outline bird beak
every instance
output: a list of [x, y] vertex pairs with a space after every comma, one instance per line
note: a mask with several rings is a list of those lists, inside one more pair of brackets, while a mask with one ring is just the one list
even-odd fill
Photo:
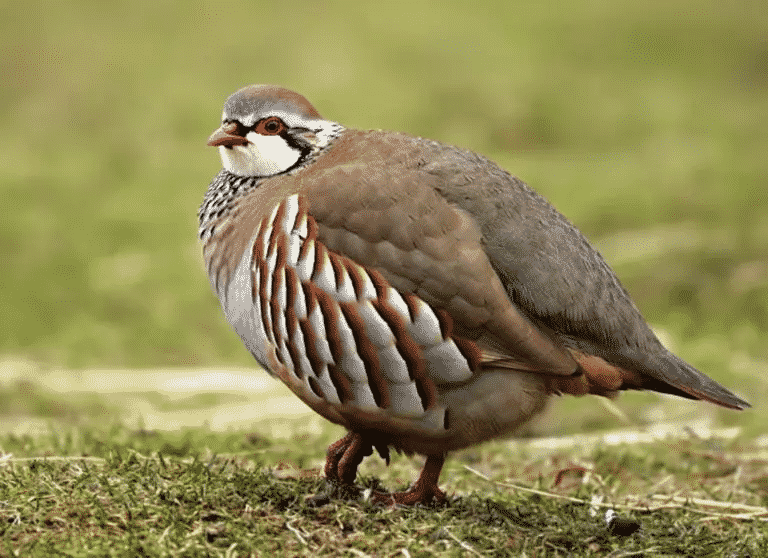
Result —
[[237, 129], [237, 124], [233, 122], [223, 124], [210, 136], [207, 142], [207, 146], [220, 146], [231, 147], [235, 145], [243, 145], [250, 142], [244, 137], [235, 133]]

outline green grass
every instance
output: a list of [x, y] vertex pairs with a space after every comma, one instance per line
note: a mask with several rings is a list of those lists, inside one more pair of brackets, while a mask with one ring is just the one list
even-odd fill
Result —
[[[408, 2], [204, 2], [60, 3], [36, 1], [3, 6], [0, 21], [0, 213], [0, 452], [14, 455], [0, 465], [0, 556], [161, 555], [360, 555], [640, 556], [758, 556], [766, 553], [765, 523], [740, 517], [716, 518], [700, 507], [622, 512], [641, 522], [644, 530], [627, 538], [612, 536], [584, 504], [498, 486], [464, 469], [465, 463], [494, 479], [589, 501], [595, 495], [617, 504], [661, 493], [766, 507], [765, 456], [768, 342], [768, 13], [760, 2], [722, 3], [692, 0], [545, 3], [453, 0], [442, 7]], [[273, 410], [254, 394], [226, 392], [173, 394], [151, 386], [151, 367], [253, 368], [253, 361], [227, 326], [207, 283], [196, 238], [196, 210], [220, 160], [204, 141], [217, 124], [225, 97], [243, 84], [282, 83], [306, 95], [323, 115], [351, 127], [401, 130], [469, 148], [487, 155], [544, 194], [600, 248], [646, 316], [676, 353], [752, 401], [754, 409], [740, 414], [633, 393], [616, 403], [631, 426], [706, 418], [716, 427], [740, 427], [737, 439], [699, 440], [539, 452], [531, 446], [494, 443], [459, 454], [447, 464], [443, 484], [459, 498], [447, 509], [386, 510], [348, 501], [311, 509], [303, 498], [319, 489], [323, 447], [340, 433], [336, 428], [269, 417]], [[615, 428], [624, 422], [592, 400], [563, 399], [527, 430], [528, 437], [564, 436]], [[147, 377], [144, 391], [57, 389], [48, 379], [113, 368], [134, 369]], [[363, 482], [402, 487], [415, 477], [417, 465], [399, 457], [388, 470], [374, 458], [363, 467]], [[248, 413], [229, 429], [219, 427], [220, 411], [239, 412], [250, 404], [261, 413], [247, 429]], [[175, 433], [158, 425], [184, 424]]]
[[[449, 505], [410, 509], [381, 508], [353, 495], [315, 506], [307, 498], [327, 491], [321, 474], [325, 450], [343, 431], [308, 412], [278, 419], [275, 406], [282, 392], [205, 392], [203, 387], [170, 393], [165, 390], [182, 371], [143, 372], [148, 380], [128, 387], [129, 372], [101, 371], [96, 379], [114, 385], [114, 393], [84, 391], [95, 378], [83, 378], [65, 392], [54, 391], [69, 382], [65, 372], [47, 372], [29, 367], [24, 375], [34, 380], [13, 380], [0, 385], [0, 556], [295, 556], [439, 556], [445, 555], [526, 556], [760, 556], [768, 550], [768, 485], [765, 471], [768, 455], [763, 427], [747, 418], [735, 427], [721, 428], [736, 413], [716, 412], [708, 406], [639, 394], [621, 399], [622, 422], [594, 400], [559, 399], [550, 413], [531, 424], [517, 440], [493, 442], [450, 455], [440, 482], [449, 495]], [[358, 482], [362, 488], [404, 489], [416, 477], [423, 458], [394, 455], [389, 466], [376, 456], [363, 461]], [[610, 531], [603, 518], [609, 508], [641, 528], [628, 536]], [[231, 405], [245, 404], [250, 416], [233, 416], [230, 426], [220, 421]], [[168, 429], [179, 416], [187, 416], [187, 425]], [[669, 423], [663, 432], [659, 420]]]
[[[239, 434], [195, 430], [173, 433], [132, 431], [116, 425], [110, 428], [73, 427], [37, 437], [5, 435], [0, 440], [3, 450], [35, 457], [5, 458], [0, 466], [0, 554], [28, 556], [243, 556], [284, 555], [318, 556], [469, 555], [496, 556], [687, 556], [761, 556], [768, 550], [767, 523], [744, 518], [761, 506], [765, 518], [765, 452], [738, 441], [685, 439], [653, 446], [614, 446], [590, 450], [568, 448], [539, 457], [528, 454], [523, 443], [514, 450], [504, 443], [492, 443], [448, 461], [444, 477], [451, 498], [447, 506], [398, 509], [375, 506], [363, 500], [334, 500], [322, 506], [312, 505], [307, 496], [326, 490], [318, 474], [323, 445], [298, 436], [279, 444]], [[364, 464], [361, 485], [378, 487], [380, 474], [385, 485], [402, 488], [416, 471], [412, 460], [397, 456], [388, 471], [379, 460]], [[603, 516], [609, 507], [641, 528], [630, 536], [613, 533], [607, 527]], [[513, 477], [515, 485], [487, 480], [486, 476], [502, 479]]]

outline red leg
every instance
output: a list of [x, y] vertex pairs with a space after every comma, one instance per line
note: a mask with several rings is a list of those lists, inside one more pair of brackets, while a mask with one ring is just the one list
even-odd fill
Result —
[[370, 455], [373, 450], [372, 446], [364, 440], [362, 435], [354, 432], [349, 432], [346, 436], [331, 445], [328, 449], [325, 470], [325, 475], [328, 480], [342, 484], [352, 485], [356, 477], [358, 467], [364, 457]]
[[446, 495], [438, 486], [438, 481], [445, 459], [445, 455], [433, 455], [427, 456], [427, 459], [418, 479], [407, 492], [391, 493], [375, 492], [370, 496], [374, 502], [389, 504], [414, 505], [418, 503], [427, 504], [433, 500], [436, 502], [441, 503], [446, 501]]
[[350, 432], [339, 440], [328, 447], [325, 467], [324, 470], [325, 475], [328, 480], [339, 481], [337, 469], [338, 469], [338, 464], [352, 440], [354, 433]]
[[356, 434], [349, 445], [338, 463], [337, 470], [338, 478], [342, 484], [353, 485], [357, 474], [357, 469], [364, 457], [371, 455], [373, 451], [371, 444], [366, 442], [361, 435]]

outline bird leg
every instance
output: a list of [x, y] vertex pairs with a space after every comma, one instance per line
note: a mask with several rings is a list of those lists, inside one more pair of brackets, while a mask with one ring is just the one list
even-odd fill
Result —
[[[389, 453], [386, 444], [372, 442], [362, 434], [355, 432], [350, 432], [328, 448], [326, 462], [324, 470], [326, 478], [337, 488], [331, 488], [331, 493], [338, 495], [337, 490], [346, 487], [351, 487], [355, 480], [358, 468], [364, 457], [371, 455], [375, 446], [378, 453], [389, 463]], [[427, 504], [433, 501], [441, 503], [446, 501], [446, 495], [438, 486], [438, 481], [445, 459], [445, 454], [428, 456], [419, 477], [413, 485], [406, 492], [390, 493], [375, 491], [371, 493], [371, 501], [391, 505], [397, 504], [404, 505]]]
[[354, 432], [349, 432], [346, 436], [329, 446], [324, 472], [327, 479], [333, 482], [341, 484], [352, 485], [356, 477], [358, 467], [364, 457], [372, 454], [373, 448], [372, 444], [366, 442], [361, 434]]
[[403, 505], [428, 504], [433, 500], [438, 503], [442, 503], [446, 501], [446, 495], [438, 486], [438, 481], [445, 459], [445, 454], [438, 455], [429, 455], [417, 481], [406, 492], [388, 493], [374, 491], [371, 496], [372, 501], [392, 505], [398, 504]]
[[372, 445], [364, 439], [360, 433], [350, 432], [341, 439], [329, 446], [324, 471], [327, 482], [326, 489], [308, 499], [310, 505], [321, 506], [326, 504], [332, 499], [338, 498], [345, 499], [356, 499], [359, 495], [359, 490], [355, 488], [353, 484], [357, 473], [357, 468], [364, 457], [372, 453]]

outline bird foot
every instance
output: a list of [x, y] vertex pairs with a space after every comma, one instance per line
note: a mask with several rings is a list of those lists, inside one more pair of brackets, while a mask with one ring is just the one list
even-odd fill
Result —
[[330, 482], [345, 485], [352, 485], [357, 475], [357, 469], [364, 457], [372, 454], [373, 450], [372, 444], [366, 441], [361, 434], [350, 432], [328, 448], [326, 463], [324, 471], [326, 477]]
[[386, 493], [375, 491], [371, 494], [371, 501], [391, 505], [412, 505], [421, 504], [425, 505], [433, 502], [441, 504], [447, 502], [446, 494], [438, 487], [438, 479], [445, 459], [445, 455], [430, 455], [427, 459], [419, 477], [410, 489], [404, 492]]
[[[372, 454], [374, 447], [388, 463], [390, 456], [385, 442], [376, 443], [359, 433], [351, 432], [329, 447], [324, 471], [327, 481], [326, 489], [309, 499], [313, 505], [322, 505], [335, 498], [348, 499], [359, 499], [360, 489], [354, 486], [357, 469], [364, 457]], [[409, 490], [404, 492], [390, 493], [375, 490], [371, 492], [370, 501], [388, 505], [405, 505], [428, 504], [432, 502], [443, 503], [447, 501], [446, 495], [438, 486], [438, 480], [445, 459], [445, 455], [430, 455], [427, 459], [418, 479]]]

